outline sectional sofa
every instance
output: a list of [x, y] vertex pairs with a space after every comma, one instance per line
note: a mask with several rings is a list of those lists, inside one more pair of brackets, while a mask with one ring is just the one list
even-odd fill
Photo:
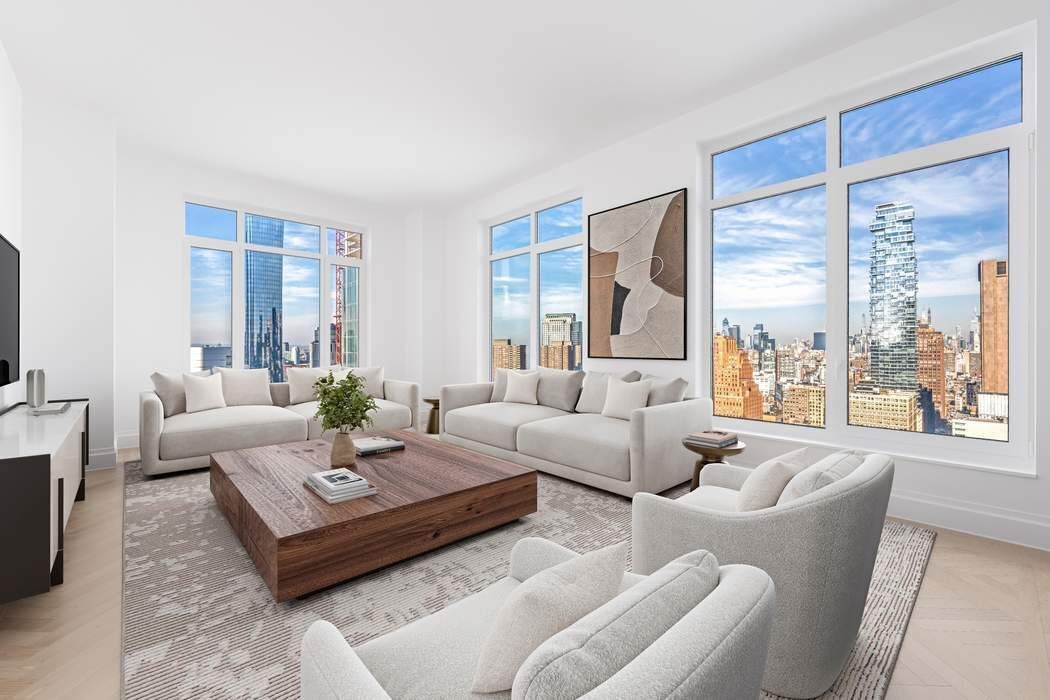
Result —
[[[142, 472], [148, 476], [210, 466], [210, 453], [326, 437], [316, 416], [317, 401], [312, 399], [312, 391], [287, 383], [268, 383], [268, 396], [247, 399], [228, 394], [226, 407], [186, 413], [184, 397], [179, 411], [177, 377], [154, 374], [154, 384], [158, 385], [159, 375], [168, 381], [166, 403], [156, 390], [140, 393], [139, 437]], [[370, 392], [377, 405], [370, 430], [412, 429], [417, 425], [420, 400], [418, 384], [382, 378], [382, 368], [370, 368]], [[232, 370], [232, 372], [250, 372], [254, 370]]]
[[[505, 371], [498, 373], [495, 381], [445, 386], [441, 392], [441, 440], [628, 497], [640, 492], [658, 493], [690, 479], [696, 457], [682, 446], [681, 438], [691, 432], [710, 428], [713, 403], [708, 399], [684, 399], [685, 380], [665, 380], [632, 372], [622, 375], [594, 372], [566, 372], [541, 368], [536, 405], [502, 401], [506, 387]], [[677, 394], [663, 390], [650, 393], [649, 405], [632, 410], [628, 420], [602, 415], [605, 394], [603, 387], [611, 375], [626, 381], [653, 381], [655, 386], [678, 381]]]

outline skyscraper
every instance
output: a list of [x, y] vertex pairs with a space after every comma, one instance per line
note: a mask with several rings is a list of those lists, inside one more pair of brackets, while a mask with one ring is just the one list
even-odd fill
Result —
[[247, 250], [245, 272], [245, 360], [249, 368], [268, 368], [271, 382], [281, 382], [284, 378], [282, 351], [284, 345], [282, 341], [283, 285], [281, 255]]
[[[934, 407], [941, 419], [946, 419], [948, 415], [948, 406], [945, 399], [946, 385], [944, 339], [943, 333], [935, 330], [927, 323], [923, 322], [917, 326], [917, 380], [920, 386], [930, 390]], [[926, 428], [932, 431], [932, 425], [928, 423]]]
[[762, 408], [763, 398], [758, 386], [753, 377], [753, 368], [746, 351], [739, 349], [734, 339], [724, 335], [716, 335], [714, 339], [714, 360], [713, 364], [714, 396], [714, 413], [719, 416], [758, 419], [762, 419]]
[[826, 350], [826, 331], [814, 331], [813, 334], [812, 348], [815, 350], [824, 351]]
[[527, 353], [525, 345], [513, 345], [510, 339], [494, 339], [492, 345], [492, 363], [493, 373], [496, 368], [517, 369], [524, 369], [527, 365]]
[[980, 347], [982, 367], [981, 380], [981, 392], [986, 393], [1007, 394], [1008, 390], [1009, 375], [1008, 370], [1008, 303], [1009, 281], [1007, 260], [1003, 259], [980, 260], [978, 267], [978, 277], [980, 285]]
[[871, 379], [878, 389], [916, 390], [917, 386], [916, 317], [918, 277], [914, 235], [912, 223], [915, 217], [912, 205], [893, 202], [876, 206], [874, 219], [869, 226], [872, 237], [870, 253], [869, 288]]
[[540, 364], [544, 367], [576, 370], [582, 365], [582, 323], [576, 320], [576, 313], [546, 313], [541, 328], [541, 347]]

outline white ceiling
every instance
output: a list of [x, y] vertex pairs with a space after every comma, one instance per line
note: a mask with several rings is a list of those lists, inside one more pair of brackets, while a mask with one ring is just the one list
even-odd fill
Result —
[[110, 114], [126, 137], [220, 166], [377, 202], [422, 204], [461, 199], [552, 166], [943, 6], [950, 0], [729, 0], [724, 2], [616, 0], [315, 0], [307, 3], [284, 0], [6, 0], [0, 10], [0, 36], [24, 89], [73, 97]]

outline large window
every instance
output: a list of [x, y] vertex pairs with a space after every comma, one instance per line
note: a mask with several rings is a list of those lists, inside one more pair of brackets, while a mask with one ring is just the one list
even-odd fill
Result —
[[[1029, 135], [1034, 129], [1022, 99], [1026, 81], [1023, 57], [995, 47], [1025, 44], [1015, 37], [974, 49], [967, 67], [959, 54], [917, 68], [910, 86], [899, 77], [849, 95], [796, 118], [710, 147], [707, 167], [712, 276], [711, 392], [716, 415], [725, 418], [822, 427], [830, 432], [828, 441], [878, 448], [890, 430], [923, 437], [901, 437], [913, 454], [1001, 468], [1028, 464], [1024, 415], [1033, 408], [1025, 383], [1010, 380], [1013, 369], [1026, 361], [1028, 326], [1015, 320], [1029, 316], [1031, 301], [1027, 259], [1032, 237], [1029, 219]], [[793, 428], [785, 425], [767, 429], [786, 436]], [[981, 438], [959, 448], [960, 438]], [[747, 431], [749, 423], [727, 424]]]
[[272, 381], [283, 381], [287, 367], [317, 367], [332, 364], [357, 365], [362, 361], [361, 332], [361, 270], [363, 263], [363, 235], [360, 230], [303, 217], [290, 218], [238, 207], [186, 202], [185, 231], [188, 245], [190, 302], [190, 369], [199, 370], [217, 366], [267, 368]]
[[490, 331], [489, 342], [489, 368], [493, 374], [497, 368], [520, 369], [538, 366], [574, 370], [582, 368], [583, 352], [583, 265], [582, 200], [574, 199], [496, 224], [489, 228]]

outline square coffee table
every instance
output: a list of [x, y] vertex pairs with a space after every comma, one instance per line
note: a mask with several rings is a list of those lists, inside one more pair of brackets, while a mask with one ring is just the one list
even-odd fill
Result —
[[515, 520], [537, 510], [537, 477], [534, 470], [406, 431], [380, 433], [404, 441], [407, 449], [357, 459], [355, 470], [379, 490], [376, 495], [330, 505], [302, 484], [307, 474], [330, 469], [330, 442], [317, 440], [222, 452], [211, 454], [210, 487], [216, 501], [278, 602], [299, 597]]

